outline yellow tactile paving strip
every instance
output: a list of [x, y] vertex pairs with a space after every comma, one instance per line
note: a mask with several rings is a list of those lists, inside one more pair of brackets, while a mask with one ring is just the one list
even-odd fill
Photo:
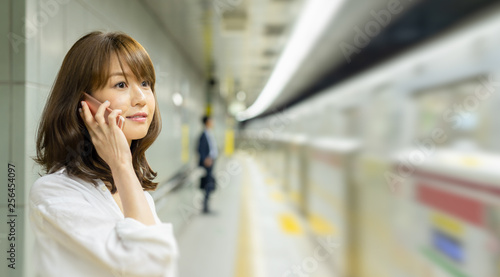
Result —
[[283, 193], [282, 193], [279, 191], [273, 191], [270, 195], [272, 199], [276, 202], [282, 202], [284, 201], [284, 197]]
[[298, 219], [293, 214], [289, 213], [284, 213], [279, 215], [279, 220], [282, 231], [287, 234], [294, 235], [299, 235], [303, 234], [303, 229], [300, 225]]
[[310, 225], [313, 232], [317, 235], [335, 235], [337, 234], [337, 230], [333, 225], [333, 223], [331, 223], [327, 220], [321, 216], [317, 214], [313, 214], [308, 217], [309, 226]]
[[[235, 272], [234, 277], [253, 277], [255, 276], [252, 259], [253, 259], [254, 253], [250, 237], [251, 235], [251, 227], [249, 221], [249, 204], [250, 194], [249, 196], [250, 191], [248, 181], [243, 181], [243, 185], [241, 199], [240, 213], [239, 228], [238, 243], [236, 263]], [[243, 180], [248, 180], [246, 169], [245, 171]]]

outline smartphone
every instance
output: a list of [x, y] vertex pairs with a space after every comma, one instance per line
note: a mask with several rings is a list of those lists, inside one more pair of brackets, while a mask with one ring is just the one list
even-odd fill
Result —
[[[85, 100], [93, 116], [95, 117], [95, 115], [99, 107], [102, 103], [98, 100], [87, 93], [84, 92], [84, 102]], [[109, 114], [112, 112], [112, 108], [111, 110], [108, 106], [104, 112], [104, 118], [107, 124], [109, 124], [108, 119]], [[117, 125], [120, 126], [120, 117], [122, 116], [118, 116], [117, 119]]]

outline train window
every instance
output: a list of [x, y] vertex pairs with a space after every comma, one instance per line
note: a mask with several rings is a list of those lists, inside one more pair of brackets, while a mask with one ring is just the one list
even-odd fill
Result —
[[457, 82], [419, 91], [414, 94], [413, 102], [415, 106], [414, 137], [417, 140], [424, 140], [430, 137], [433, 131], [437, 129], [443, 130], [447, 137], [446, 142], [439, 146], [467, 150], [480, 150], [489, 151], [499, 148], [492, 144], [492, 137], [494, 133], [492, 123], [495, 119], [490, 116], [493, 112], [495, 108], [492, 103], [495, 97], [484, 91], [484, 86], [480, 80], [485, 76], [481, 76]]

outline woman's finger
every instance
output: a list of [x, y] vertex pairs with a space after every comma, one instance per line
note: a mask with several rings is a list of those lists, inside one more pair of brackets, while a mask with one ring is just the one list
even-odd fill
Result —
[[95, 115], [95, 119], [99, 125], [105, 126], [106, 122], [104, 116], [105, 109], [109, 107], [110, 103], [107, 99], [105, 102], [100, 105]]
[[[108, 116], [108, 123], [111, 128], [115, 127], [113, 126], [117, 126], [120, 128], [121, 128], [123, 117], [121, 116], [122, 110], [118, 109], [114, 109]], [[118, 125], [117, 124], [117, 116], [119, 119], [119, 121]]]
[[95, 134], [95, 133], [94, 129], [97, 128], [97, 123], [92, 115], [88, 106], [85, 105], [87, 105], [83, 100], [81, 103], [82, 107], [80, 108], [79, 109], [79, 113], [87, 129], [92, 138]]
[[84, 122], [88, 129], [90, 128], [90, 129], [94, 128], [97, 124], [97, 123], [94, 119], [90, 110], [85, 101], [82, 101], [81, 104], [81, 113], [80, 113]]

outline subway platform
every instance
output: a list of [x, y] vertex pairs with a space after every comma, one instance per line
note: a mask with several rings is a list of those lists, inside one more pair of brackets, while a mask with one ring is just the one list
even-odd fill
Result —
[[[212, 213], [206, 214], [201, 213], [202, 192], [197, 187], [198, 183], [195, 179], [189, 184], [169, 194], [170, 203], [157, 203], [158, 216], [165, 222], [177, 222], [176, 231], [181, 256], [179, 263], [179, 276], [184, 277], [210, 276], [229, 277], [313, 276], [322, 277], [337, 276], [336, 268], [340, 242], [333, 231], [328, 234], [315, 232], [323, 226], [313, 228], [292, 204], [293, 200], [287, 197], [279, 181], [254, 157], [243, 151], [239, 151], [230, 158], [222, 158], [216, 167], [215, 176], [219, 176], [217, 189], [210, 201]], [[322, 230], [329, 229], [324, 225]]]

